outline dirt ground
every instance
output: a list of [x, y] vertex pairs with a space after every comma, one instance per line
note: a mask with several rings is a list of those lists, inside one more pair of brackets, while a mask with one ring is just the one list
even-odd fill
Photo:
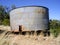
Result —
[[[60, 34], [59, 36], [55, 38], [52, 34], [49, 36], [44, 37], [43, 35], [37, 35], [39, 36], [33, 35], [26, 35], [14, 34], [10, 32], [9, 32], [6, 30], [2, 30], [2, 32], [0, 28], [0, 45], [60, 45]], [[10, 29], [7, 30], [9, 30], [11, 29], [8, 27], [6, 27]], [[1, 29], [1, 25], [0, 27]], [[4, 29], [3, 27], [2, 29]]]

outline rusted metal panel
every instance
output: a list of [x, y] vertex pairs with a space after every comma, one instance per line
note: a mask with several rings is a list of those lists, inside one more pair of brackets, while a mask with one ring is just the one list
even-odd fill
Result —
[[39, 7], [35, 6], [37, 7], [27, 7], [19, 8], [15, 9], [10, 12], [10, 23], [13, 31], [14, 30], [19, 30], [19, 25], [22, 25], [23, 27], [23, 29], [21, 30], [25, 31], [30, 30], [28, 31], [32, 30], [36, 30], [34, 31], [40, 30], [44, 30], [49, 29], [49, 24], [48, 26], [49, 22], [49, 18], [48, 9], [43, 7]]

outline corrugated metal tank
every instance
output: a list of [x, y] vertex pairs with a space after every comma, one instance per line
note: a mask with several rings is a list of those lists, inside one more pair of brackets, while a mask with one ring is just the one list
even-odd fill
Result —
[[33, 31], [42, 30], [48, 30], [49, 28], [49, 19], [48, 8], [41, 6], [26, 6], [22, 7], [15, 9], [10, 12], [10, 21], [11, 29], [14, 30], [19, 31], [19, 26], [22, 26], [22, 31], [30, 31], [35, 30]]

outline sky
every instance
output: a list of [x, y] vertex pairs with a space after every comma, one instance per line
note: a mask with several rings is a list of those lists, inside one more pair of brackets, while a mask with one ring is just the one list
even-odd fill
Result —
[[12, 5], [16, 5], [16, 7], [26, 6], [33, 5], [44, 6], [48, 8], [49, 8], [49, 19], [53, 19], [60, 20], [60, 0], [0, 0], [0, 5], [7, 6], [7, 7], [11, 7]]

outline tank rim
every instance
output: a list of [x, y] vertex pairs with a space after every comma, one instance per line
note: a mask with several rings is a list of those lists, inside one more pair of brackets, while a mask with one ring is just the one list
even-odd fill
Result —
[[14, 9], [10, 10], [10, 12], [16, 9], [20, 8], [31, 7], [40, 7], [44, 8], [48, 10], [48, 8], [44, 6], [32, 5], [28, 5], [30, 6], [24, 6], [18, 7]]

